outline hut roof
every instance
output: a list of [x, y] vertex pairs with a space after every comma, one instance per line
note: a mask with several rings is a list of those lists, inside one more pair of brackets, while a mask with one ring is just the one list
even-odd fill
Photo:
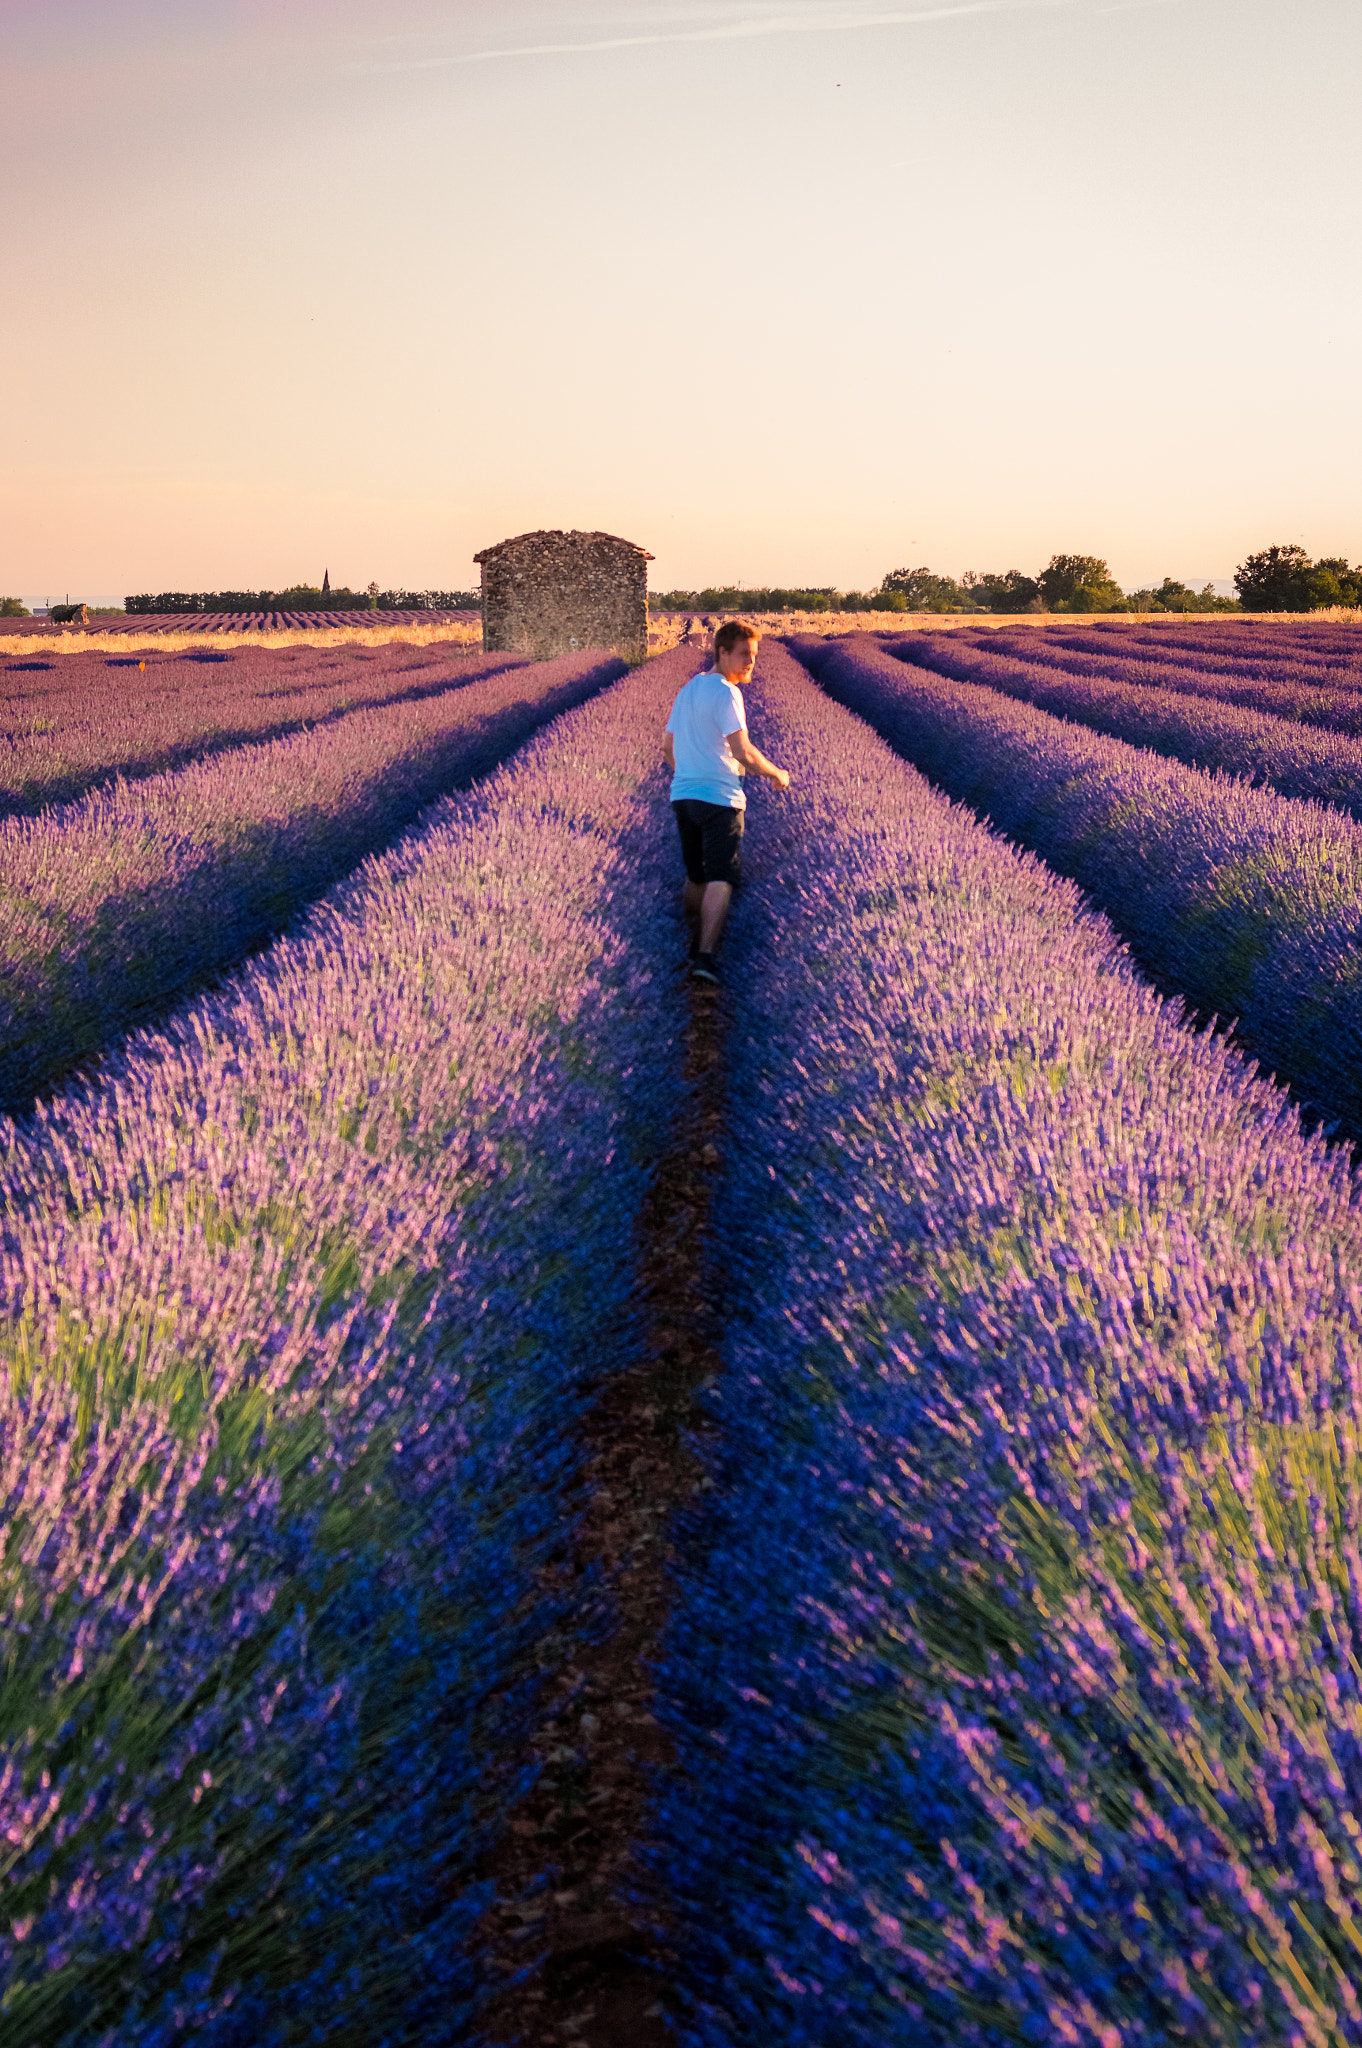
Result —
[[511, 537], [484, 549], [474, 555], [473, 560], [480, 564], [522, 544], [534, 542], [571, 540], [594, 544], [605, 543], [626, 550], [648, 562], [655, 558], [650, 552], [620, 537], [598, 531], [585, 532], [576, 530], [567, 531], [546, 529]]

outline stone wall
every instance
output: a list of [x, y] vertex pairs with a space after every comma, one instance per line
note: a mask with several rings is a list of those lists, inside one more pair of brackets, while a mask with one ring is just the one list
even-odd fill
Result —
[[629, 660], [643, 659], [648, 652], [647, 567], [652, 555], [631, 542], [599, 532], [545, 530], [517, 536], [485, 549], [473, 558], [481, 565], [483, 641], [485, 651], [515, 651], [542, 660], [590, 646], [609, 649]]

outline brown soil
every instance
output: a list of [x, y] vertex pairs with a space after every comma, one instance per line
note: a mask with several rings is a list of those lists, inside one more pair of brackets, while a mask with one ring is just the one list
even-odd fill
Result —
[[501, 1899], [514, 1898], [545, 1867], [554, 1871], [552, 1883], [519, 1908], [504, 1905], [495, 1913], [499, 1967], [509, 1975], [522, 1959], [546, 1958], [529, 1983], [502, 1992], [487, 2030], [492, 2041], [530, 2048], [661, 2048], [673, 2038], [664, 2018], [670, 1974], [663, 1901], [660, 1931], [629, 1899], [643, 1884], [632, 1857], [646, 1824], [647, 1768], [667, 1764], [670, 1746], [655, 1720], [651, 1671], [668, 1605], [669, 1521], [673, 1510], [693, 1494], [701, 1475], [682, 1438], [697, 1425], [695, 1391], [719, 1369], [717, 1317], [704, 1250], [722, 1114], [723, 998], [689, 983], [676, 997], [686, 1007], [683, 1039], [686, 1092], [671, 1128], [662, 1127], [652, 1189], [639, 1223], [636, 1287], [647, 1331], [636, 1365], [606, 1382], [584, 1425], [583, 1462], [591, 1494], [573, 1565], [605, 1573], [618, 1626], [605, 1642], [581, 1644], [577, 1663], [560, 1678], [564, 1706], [537, 1742], [542, 1773], [493, 1869]]

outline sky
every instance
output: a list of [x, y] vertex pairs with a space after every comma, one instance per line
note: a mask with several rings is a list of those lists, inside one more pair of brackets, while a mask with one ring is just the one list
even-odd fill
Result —
[[1362, 152], [1354, 82], [1362, 65], [1362, 7], [1349, 0], [979, 0], [900, 6], [805, 0], [0, 0], [0, 175], [7, 241], [0, 306], [0, 593], [80, 596], [320, 582], [414, 588], [471, 586], [477, 548], [536, 527], [606, 529], [652, 550], [655, 589], [733, 582], [871, 588], [895, 566], [1035, 572], [1055, 551], [1100, 554], [1123, 585], [1227, 578], [1249, 550], [1297, 540], [1313, 555], [1362, 556], [1362, 276], [1353, 247]]

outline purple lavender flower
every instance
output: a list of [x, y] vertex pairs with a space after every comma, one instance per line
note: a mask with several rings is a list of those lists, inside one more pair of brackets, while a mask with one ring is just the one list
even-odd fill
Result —
[[822, 686], [863, 715], [954, 797], [965, 800], [1092, 893], [1163, 988], [1187, 997], [1201, 1012], [1237, 1021], [1242, 1042], [1272, 1071], [1295, 1087], [1314, 1112], [1362, 1132], [1362, 959], [1356, 943], [1362, 924], [1362, 827], [1331, 809], [1190, 767], [1003, 697], [991, 688], [905, 664], [860, 637], [805, 646]]
[[340, 875], [411, 822], [424, 804], [484, 773], [539, 725], [623, 672], [624, 663], [597, 650], [545, 663], [518, 665], [439, 695], [353, 711], [336, 723], [257, 746], [243, 747], [131, 784], [120, 780], [74, 804], [0, 822], [0, 855], [8, 884], [0, 908], [0, 1105], [15, 1113], [76, 1060], [101, 1049], [150, 1008], [189, 991], [263, 942]]
[[655, 957], [674, 935], [666, 790], [654, 737], [692, 660], [683, 651], [558, 718], [497, 775], [428, 812], [418, 832], [360, 868], [230, 984], [113, 1051], [98, 1081], [49, 1099], [24, 1126], [0, 1125], [4, 1401], [0, 1408], [5, 1685], [0, 1695], [0, 1965], [8, 2028], [17, 2042], [258, 2044], [313, 2039], [470, 2039], [482, 1990], [480, 1863], [527, 1785], [526, 1740], [557, 1645], [598, 1617], [599, 1589], [550, 1597], [543, 1567], [570, 1530], [575, 1425], [591, 1382], [630, 1356], [632, 1243], [659, 1096], [675, 1090], [679, 1048]]
[[[794, 789], [759, 816], [735, 946], [727, 1166], [715, 1218], [735, 1302], [708, 1445], [711, 1486], [678, 1541], [677, 1608], [662, 1675], [677, 1763], [659, 1782], [648, 1835], [679, 1934], [688, 2044], [863, 2048], [1038, 2040], [1142, 2048], [1189, 2036], [1241, 2048], [1361, 2041], [1362, 1808], [1362, 1206], [1347, 1156], [1306, 1133], [1289, 1102], [1212, 1032], [1196, 1032], [1141, 979], [1118, 937], [1075, 888], [953, 807], [768, 642], [748, 701]], [[880, 676], [880, 660], [852, 653], [841, 674]]]
[[351, 711], [433, 696], [522, 663], [515, 655], [480, 656], [395, 643], [377, 649], [237, 649], [229, 654], [62, 654], [46, 660], [0, 661], [0, 813], [34, 813], [50, 803], [71, 801], [119, 776], [130, 779], [161, 772], [216, 752], [333, 722]]

